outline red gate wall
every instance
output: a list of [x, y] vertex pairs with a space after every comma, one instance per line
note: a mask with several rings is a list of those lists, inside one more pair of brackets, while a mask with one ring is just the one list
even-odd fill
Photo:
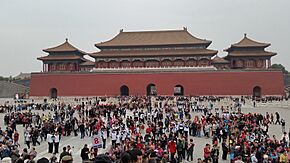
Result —
[[121, 73], [117, 74], [103, 73], [33, 73], [32, 75], [30, 89], [30, 96], [50, 96], [50, 88], [56, 88], [58, 96], [105, 96], [103, 95], [113, 96], [120, 95], [120, 87], [123, 85], [129, 86], [129, 95], [146, 95], [146, 88], [148, 84], [152, 83], [156, 85], [158, 95], [173, 95], [173, 90], [175, 85], [183, 85], [185, 95], [253, 95], [253, 87], [257, 86], [261, 87], [262, 95], [284, 95], [284, 84], [282, 72], [276, 71], [211, 71], [209, 72], [178, 72], [156, 73]]

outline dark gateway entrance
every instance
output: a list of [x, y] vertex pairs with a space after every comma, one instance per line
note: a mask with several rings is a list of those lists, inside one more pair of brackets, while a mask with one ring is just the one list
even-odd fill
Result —
[[57, 98], [57, 89], [55, 88], [51, 88], [50, 91], [50, 98], [55, 99]]
[[120, 95], [123, 96], [129, 96], [129, 88], [125, 85], [124, 85], [120, 87]]
[[183, 86], [179, 85], [176, 85], [174, 88], [174, 96], [183, 96], [184, 94], [184, 90]]
[[260, 98], [262, 94], [261, 93], [261, 87], [257, 86], [253, 88], [253, 97], [255, 97]]
[[151, 84], [148, 85], [146, 89], [147, 91], [147, 96], [156, 96], [157, 94], [156, 85], [151, 83]]

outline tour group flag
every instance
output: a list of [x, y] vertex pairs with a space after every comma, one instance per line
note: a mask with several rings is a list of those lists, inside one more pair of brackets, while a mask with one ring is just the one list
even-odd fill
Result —
[[92, 139], [92, 146], [95, 148], [102, 148], [103, 143], [102, 140], [101, 136], [99, 133], [98, 135], [94, 135]]

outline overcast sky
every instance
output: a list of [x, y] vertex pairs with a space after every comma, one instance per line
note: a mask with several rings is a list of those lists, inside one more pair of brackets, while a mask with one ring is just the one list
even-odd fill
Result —
[[182, 29], [183, 26], [187, 27], [190, 33], [197, 37], [212, 40], [211, 49], [219, 50], [219, 55], [224, 56], [223, 50], [232, 44], [237, 42], [243, 38], [244, 33], [247, 33], [249, 37], [262, 42], [268, 42], [272, 44], [267, 50], [277, 52], [277, 56], [273, 57], [272, 63], [281, 63], [290, 71], [290, 0], [198, 0], [94, 0], [0, 0], [0, 45], [1, 49], [0, 53], [1, 57], [0, 62], [0, 76], [14, 76], [22, 72], [36, 72], [42, 70], [42, 63], [35, 58], [46, 55], [42, 50], [46, 48], [58, 45], [64, 42], [66, 37], [74, 45], [80, 49], [90, 53], [97, 50], [93, 44], [110, 39], [116, 35], [120, 29], [127, 31], [150, 30], [177, 29]]

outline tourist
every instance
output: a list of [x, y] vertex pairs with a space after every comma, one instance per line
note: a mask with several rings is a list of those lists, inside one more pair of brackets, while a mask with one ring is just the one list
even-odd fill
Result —
[[63, 151], [61, 153], [59, 157], [59, 160], [62, 160], [63, 157], [67, 155], [70, 155], [68, 151], [67, 153], [67, 147], [63, 147]]
[[55, 135], [54, 137], [53, 133], [48, 133], [50, 134], [47, 134], [48, 150], [48, 153], [53, 153], [53, 147], [55, 139]]
[[281, 122], [281, 125], [282, 133], [286, 132], [285, 131], [285, 124], [286, 124], [284, 119], [282, 118], [280, 122]]
[[281, 154], [279, 158], [280, 163], [288, 163], [287, 151], [286, 150], [282, 150], [281, 153]]
[[24, 135], [26, 146], [27, 144], [28, 149], [30, 149], [31, 137], [31, 135], [29, 131], [25, 131]]
[[[50, 163], [57, 163], [57, 158], [55, 153], [53, 153], [49, 160], [50, 160]], [[61, 158], [59, 162], [63, 161], [61, 160]]]
[[33, 146], [30, 152], [29, 151], [30, 160], [32, 160], [37, 156], [37, 152]]
[[226, 142], [222, 142], [222, 149], [223, 153], [222, 154], [222, 158], [223, 160], [227, 160], [227, 158], [228, 150], [229, 150], [227, 145]]
[[56, 132], [54, 136], [53, 134], [54, 140], [53, 138], [54, 148], [54, 153], [56, 153], [57, 154], [59, 150], [59, 143], [60, 139], [58, 138], [60, 138], [58, 134], [58, 132]]
[[167, 151], [164, 151], [162, 156], [161, 163], [168, 163], [169, 161], [169, 156]]
[[219, 157], [219, 152], [220, 148], [217, 141], [214, 142], [216, 143], [214, 143], [210, 153], [212, 160], [213, 163], [218, 163]]
[[171, 161], [175, 159], [175, 156], [174, 156], [176, 152], [177, 144], [176, 146], [176, 141], [173, 139], [171, 139], [168, 144], [168, 148], [170, 153], [170, 159]]
[[182, 162], [183, 156], [182, 157], [183, 145], [181, 139], [178, 139], [177, 145], [176, 146], [178, 157], [178, 162]]
[[276, 121], [275, 124], [279, 123], [280, 126], [280, 116], [278, 112], [275, 112], [276, 117]]
[[203, 151], [204, 151], [204, 159], [205, 161], [210, 160], [210, 152], [211, 152], [210, 148], [210, 144], [206, 144]]
[[282, 135], [281, 139], [279, 140], [285, 145], [283, 146], [288, 147], [289, 143], [289, 137], [287, 133], [285, 131]]
[[187, 161], [189, 161], [189, 157], [192, 162], [193, 160], [193, 153], [195, 144], [193, 143], [193, 139], [190, 139], [190, 141], [187, 148]]
[[101, 133], [102, 141], [103, 145], [103, 149], [107, 148], [106, 147], [107, 134], [107, 130], [103, 127], [102, 126]]
[[81, 157], [83, 162], [90, 160], [89, 159], [89, 155], [90, 151], [87, 145], [88, 144], [85, 144], [81, 151]]

